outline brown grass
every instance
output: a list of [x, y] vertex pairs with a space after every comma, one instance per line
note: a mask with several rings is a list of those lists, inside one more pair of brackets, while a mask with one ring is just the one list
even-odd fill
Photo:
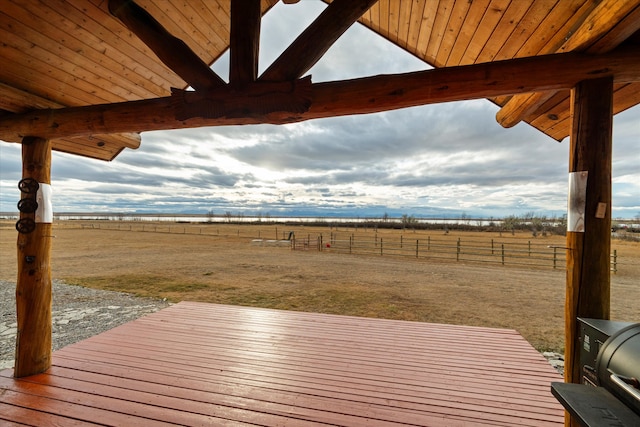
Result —
[[[345, 232], [357, 234], [359, 239], [373, 236], [374, 230], [300, 227], [277, 225], [171, 224], [171, 233], [164, 232], [169, 225], [145, 223], [145, 232], [135, 231], [138, 226], [130, 223], [102, 222], [101, 227], [120, 226], [121, 230], [81, 228], [79, 222], [59, 222], [54, 225], [53, 258], [52, 265], [53, 277], [71, 284], [133, 293], [137, 295], [165, 298], [174, 301], [186, 300], [430, 322], [512, 328], [517, 330], [537, 349], [562, 351], [563, 341], [564, 270], [468, 263], [443, 260], [337, 254], [330, 251], [292, 251], [287, 247], [261, 247], [251, 245], [252, 237], [274, 238], [284, 231], [293, 230], [300, 236], [315, 233]], [[640, 320], [640, 308], [635, 302], [640, 301], [640, 242], [613, 241], [621, 261], [618, 274], [612, 276], [612, 318], [623, 320]], [[16, 232], [11, 221], [0, 222], [0, 280], [16, 280], [15, 247]], [[501, 236], [496, 233], [451, 233], [446, 238], [485, 239], [533, 239], [529, 233]], [[379, 229], [378, 234], [386, 239], [403, 237], [413, 239], [444, 235], [443, 231], [417, 232]], [[564, 236], [554, 236], [535, 239], [549, 245], [564, 245]]]

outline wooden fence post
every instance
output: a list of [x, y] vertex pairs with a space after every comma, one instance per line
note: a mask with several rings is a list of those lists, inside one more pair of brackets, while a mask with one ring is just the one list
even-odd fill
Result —
[[[17, 240], [17, 256], [18, 270], [16, 292], [17, 335], [14, 374], [15, 378], [37, 374], [45, 371], [51, 367], [52, 339], [52, 308], [51, 253], [52, 223], [47, 219], [39, 219], [36, 212], [35, 227], [32, 232], [19, 232]], [[32, 179], [40, 184], [50, 185], [51, 153], [51, 142], [40, 138], [25, 137], [22, 143], [23, 179]], [[21, 219], [31, 218], [32, 213], [20, 213]], [[31, 196], [23, 193], [23, 198]]]
[[615, 275], [617, 272], [617, 249], [614, 249], [613, 252], [613, 267], [612, 269]]

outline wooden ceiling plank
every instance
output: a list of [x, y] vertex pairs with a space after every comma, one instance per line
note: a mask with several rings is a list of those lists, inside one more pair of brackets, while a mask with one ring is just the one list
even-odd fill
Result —
[[134, 133], [128, 133], [123, 135], [117, 134], [99, 135], [101, 134], [92, 135], [93, 138], [108, 142], [131, 149], [136, 149], [140, 147], [141, 142], [141, 138], [140, 134]]
[[636, 84], [625, 84], [621, 85], [614, 85], [614, 114], [617, 114], [628, 109], [640, 104], [640, 85]]
[[[558, 45], [558, 41], [567, 37], [575, 27], [576, 23], [585, 17], [595, 7], [595, 3], [581, 0], [561, 0], [555, 6], [516, 53], [515, 57], [526, 57], [543, 54], [554, 53]], [[549, 28], [558, 28], [550, 37]]]
[[515, 27], [510, 36], [496, 54], [494, 60], [501, 60], [510, 59], [516, 57], [519, 49], [533, 33], [551, 12], [555, 7], [559, 0], [550, 0], [552, 1], [534, 2], [527, 2], [530, 6], [525, 14], [520, 21], [515, 23]]
[[391, 36], [389, 28], [389, 16], [390, 0], [380, 0], [375, 4], [378, 6], [379, 20], [379, 33], [381, 36], [391, 40]]
[[[32, 64], [42, 63], [47, 71], [47, 74], [41, 77], [54, 76], [59, 80], [76, 81], [80, 83], [103, 102], [116, 102], [131, 99], [133, 95], [140, 98], [157, 97], [126, 81], [124, 87], [105, 77], [97, 70], [93, 72], [92, 64], [83, 59], [74, 63], [79, 58], [84, 56], [62, 47], [56, 51], [50, 48], [55, 42], [44, 39], [34, 32], [26, 35], [31, 39], [26, 40], [19, 36], [20, 30], [19, 26], [14, 26], [10, 34], [0, 27], [0, 37], [4, 42], [0, 49], [7, 58], [12, 58], [16, 61], [28, 61]], [[9, 50], [15, 51], [13, 56]]]
[[194, 89], [204, 91], [214, 88], [223, 86], [227, 84], [218, 76], [211, 69], [186, 43], [171, 34], [152, 16], [144, 9], [136, 5], [133, 1], [123, 0], [109, 0], [109, 8], [112, 14], [122, 21], [124, 25], [137, 35], [143, 42], [153, 50], [160, 59], [164, 63], [186, 81]]
[[0, 83], [0, 109], [6, 111], [13, 113], [23, 113], [33, 109], [62, 108], [65, 106], [60, 104], [39, 96], [2, 83]]
[[[229, 42], [212, 44], [210, 34], [204, 34], [211, 28], [212, 22], [206, 22], [201, 19], [200, 14], [196, 13], [191, 4], [196, 2], [173, 1], [163, 0], [165, 1], [142, 0], [139, 4], [169, 33], [186, 44], [192, 52], [206, 64], [210, 65], [219, 52], [226, 50]], [[216, 41], [220, 38], [217, 34], [213, 36]]]
[[203, 24], [198, 24], [206, 28], [206, 35], [211, 45], [208, 49], [209, 57], [205, 58], [205, 62], [210, 57], [213, 63], [225, 52], [227, 51], [230, 40], [229, 33], [225, 33], [223, 30], [224, 27], [218, 16], [215, 16], [207, 6], [208, 2], [193, 2], [192, 5], [196, 14], [198, 15], [203, 22]]
[[411, 21], [411, 17], [412, 9], [413, 5], [418, 3], [414, 1], [409, 2], [405, 1], [403, 2], [399, 2], [400, 9], [398, 15], [399, 22], [398, 39], [399, 46], [403, 48], [403, 49], [407, 49], [407, 46], [409, 38], [409, 32]]
[[639, 32], [640, 30], [640, 5], [639, 5], [625, 17], [619, 23], [596, 42], [587, 49], [587, 52], [592, 53], [607, 52], [612, 50], [623, 42]]
[[[485, 44], [480, 52], [477, 54], [475, 62], [477, 63], [488, 62], [496, 59], [503, 46], [511, 39], [517, 27], [517, 23], [521, 21], [531, 7], [531, 3], [520, 1], [511, 1], [491, 35], [490, 42]], [[508, 58], [499, 58], [503, 60]]]
[[439, 66], [444, 66], [448, 63], [450, 54], [455, 42], [459, 35], [460, 30], [465, 20], [471, 4], [470, 2], [464, 2], [456, 1], [453, 5], [442, 42], [435, 59], [435, 63]]
[[[202, 58], [205, 63], [210, 64], [223, 52], [227, 50], [228, 46], [228, 42], [221, 38], [215, 27], [219, 26], [217, 18], [211, 16], [210, 12], [201, 2], [188, 1], [179, 4], [168, 11], [166, 9], [165, 14], [175, 14], [176, 9], [181, 14], [183, 18], [180, 22], [188, 23], [189, 33], [197, 45], [193, 50], [197, 54]], [[178, 30], [179, 25], [178, 21], [171, 19], [166, 27], [170, 32], [180, 38], [180, 34]], [[181, 30], [186, 32], [186, 28]], [[165, 5], [165, 9], [169, 6]]]
[[464, 54], [471, 40], [489, 5], [489, 0], [485, 0], [483, 1], [476, 1], [472, 2], [464, 22], [452, 48], [447, 62], [447, 66], [455, 66], [460, 65]]
[[[570, 112], [568, 107], [570, 102], [569, 92], [563, 91], [556, 94], [553, 98], [548, 101], [550, 105], [544, 113], [532, 119], [528, 120], [529, 124], [537, 128], [554, 139], [560, 141], [569, 136], [570, 130]], [[613, 113], [617, 114], [640, 103], [640, 85], [636, 84], [616, 84], [614, 87], [614, 108]], [[555, 115], [554, 119], [549, 119], [548, 115]]]
[[[130, 83], [131, 77], [127, 72], [125, 80], [120, 76], [122, 65], [103, 53], [97, 51], [93, 45], [89, 42], [77, 39], [77, 34], [69, 34], [64, 32], [64, 28], [50, 24], [49, 20], [59, 22], [66, 20], [63, 16], [55, 17], [56, 12], [49, 10], [44, 6], [33, 9], [25, 9], [11, 3], [7, 3], [4, 11], [12, 14], [10, 20], [15, 20], [8, 30], [10, 35], [2, 39], [8, 42], [15, 37], [20, 37], [37, 48], [43, 49], [38, 55], [39, 58], [48, 58], [57, 61], [64, 59], [69, 63], [88, 70], [111, 81], [103, 90], [112, 89], [112, 86], [120, 83], [123, 88], [142, 97], [155, 97], [164, 94], [157, 86], [152, 86], [141, 78]], [[25, 25], [35, 22], [34, 15], [38, 13], [44, 13], [48, 20], [38, 23], [38, 28], [32, 28]], [[9, 22], [5, 14], [0, 14], [0, 26]], [[31, 5], [27, 1], [26, 6]], [[118, 79], [122, 81], [113, 82]]]
[[[186, 87], [186, 83], [168, 67], [158, 60], [157, 55], [137, 37], [108, 12], [107, 2], [100, 0], [52, 0], [52, 7], [60, 7], [55, 3], [62, 3], [65, 8], [64, 12], [65, 22], [72, 26], [66, 31], [86, 41], [107, 56], [113, 56], [114, 60], [120, 63], [120, 68], [131, 70], [134, 75], [138, 75], [163, 88], [163, 94], [170, 93], [171, 87]], [[67, 2], [80, 4], [75, 7], [67, 7]], [[86, 22], [89, 18], [93, 22]], [[93, 2], [99, 2], [98, 6]]]
[[419, 34], [418, 35], [418, 43], [416, 46], [416, 52], [417, 56], [428, 64], [433, 67], [437, 52], [431, 52], [429, 49], [429, 40], [431, 40], [431, 36], [435, 22], [439, 4], [441, 0], [430, 1], [426, 0], [426, 4], [422, 12], [422, 20]]
[[[46, 76], [32, 68], [24, 68], [24, 53], [4, 44], [0, 49], [3, 60], [3, 65], [0, 75], [2, 81], [18, 88], [28, 88], [44, 98], [50, 99], [66, 106], [78, 106], [111, 102], [103, 97], [104, 93], [94, 93], [100, 91], [98, 87], [80, 79], [71, 76], [65, 72], [61, 72], [51, 68], [50, 65], [33, 57], [29, 59], [32, 66], [51, 70]], [[13, 70], [22, 70], [17, 73]]]
[[249, 83], [256, 81], [258, 69], [258, 60], [260, 37], [261, 13], [260, 0], [244, 0], [242, 3], [238, 2], [232, 2], [230, 54], [230, 62], [229, 81], [232, 87], [242, 87]]
[[586, 2], [576, 11], [571, 10], [572, 13], [570, 19], [566, 20], [565, 24], [556, 31], [550, 34], [549, 40], [538, 53], [541, 54], [556, 53], [560, 47], [565, 43], [568, 38], [578, 30], [581, 24], [594, 10], [599, 2]]
[[[595, 7], [577, 30], [559, 47], [558, 52], [578, 50], [596, 54], [606, 52], [598, 49], [610, 48], [612, 45], [616, 46], [621, 43], [628, 37], [640, 29], [640, 19], [633, 19], [640, 16], [640, 0], [633, 2], [622, 2], [615, 0], [608, 0], [600, 3]], [[497, 112], [496, 119], [503, 127], [511, 127], [533, 114], [546, 102], [550, 95], [549, 93], [534, 93], [536, 94], [514, 96]], [[609, 36], [607, 42], [600, 44], [598, 48], [593, 48], [594, 44], [610, 32], [613, 28], [617, 29], [615, 33], [617, 37]], [[626, 21], [625, 17], [632, 17]]]
[[224, 35], [223, 40], [226, 40], [228, 45], [228, 38], [231, 31], [231, 0], [223, 0], [221, 1], [217, 0], [215, 1], [205, 1], [204, 4], [218, 20], [221, 25], [221, 29]]
[[98, 134], [85, 137], [69, 138], [62, 138], [52, 140], [54, 150], [63, 151], [72, 154], [85, 154], [90, 153], [90, 157], [97, 158], [104, 160], [110, 160], [124, 148], [135, 149], [139, 148], [141, 141], [140, 133], [124, 133], [122, 134], [105, 134], [107, 135]]
[[627, 0], [623, 1], [615, 0], [604, 0], [598, 4], [584, 21], [580, 23], [579, 27], [555, 52], [582, 51], [586, 51], [590, 53], [603, 53], [616, 47], [632, 34], [640, 28], [640, 21], [634, 21], [632, 16], [632, 22], [626, 21], [627, 28], [620, 28], [618, 31], [622, 30], [623, 39], [613, 40], [614, 46], [610, 46], [611, 40], [606, 47], [592, 48], [594, 44], [612, 30], [619, 26], [620, 21], [624, 24], [624, 18], [636, 11], [640, 8], [640, 0]]
[[401, 26], [400, 22], [401, 18], [401, 2], [394, 1], [389, 3], [388, 25], [389, 31], [389, 39], [395, 43], [401, 46], [400, 34], [400, 30]]
[[427, 47], [427, 55], [434, 59], [433, 65], [437, 67], [445, 65], [437, 63], [438, 55], [440, 51], [450, 17], [453, 9], [454, 3], [450, 1], [440, 1], [437, 9], [435, 21], [434, 21]]
[[100, 147], [86, 140], [66, 138], [62, 139], [52, 140], [52, 149], [56, 151], [63, 152], [70, 154], [79, 155], [99, 160], [110, 161], [114, 159], [124, 148], [123, 146], [115, 144], [106, 143]]
[[[215, 17], [215, 20], [210, 22], [212, 29], [217, 33], [219, 38], [223, 41], [225, 46], [229, 46], [230, 41], [231, 21], [230, 0], [217, 0], [215, 1], [207, 1], [203, 2], [203, 7], [209, 10], [210, 15]], [[214, 58], [214, 62], [227, 50], [227, 48]]]
[[496, 28], [504, 16], [509, 6], [510, 0], [491, 0], [491, 2], [478, 26], [465, 51], [460, 61], [461, 64], [478, 63], [477, 58], [493, 34], [496, 32]]
[[[529, 124], [535, 127], [557, 141], [561, 141], [567, 137], [570, 132], [571, 118], [569, 106], [570, 100], [570, 91], [562, 91], [555, 94], [544, 107], [545, 111], [537, 117], [528, 120]], [[617, 114], [640, 103], [640, 85], [636, 84], [616, 84], [614, 87], [614, 108], [613, 113]], [[550, 115], [554, 117], [550, 119]]]
[[358, 21], [364, 25], [372, 31], [379, 34], [379, 7], [377, 2], [368, 10], [364, 13]]
[[[65, 108], [58, 110], [42, 110], [16, 115], [0, 116], [0, 140], [18, 141], [25, 135], [32, 135], [48, 139], [96, 134], [227, 125], [266, 123], [281, 124], [326, 117], [372, 113], [421, 105], [536, 91], [569, 89], [580, 81], [598, 76], [613, 76], [615, 83], [640, 81], [640, 56], [637, 49], [629, 48], [597, 56], [577, 53], [557, 54], [456, 67], [315, 84], [311, 86], [311, 107], [305, 112], [293, 113], [289, 111], [269, 112], [259, 116], [243, 117], [221, 115], [214, 118], [195, 118], [176, 120], [172, 97], [112, 104]], [[185, 92], [185, 96], [196, 96], [198, 92]], [[555, 73], [547, 73], [550, 68]]]
[[335, 0], [318, 16], [266, 70], [259, 79], [265, 81], [281, 81], [292, 80], [300, 77], [311, 68], [344, 32], [364, 14], [377, 0]]
[[[406, 41], [406, 49], [415, 55], [418, 55], [418, 41], [423, 22], [427, 21], [424, 15], [425, 0], [414, 0], [411, 4], [411, 12]], [[375, 7], [375, 4], [372, 8], [372, 11]]]

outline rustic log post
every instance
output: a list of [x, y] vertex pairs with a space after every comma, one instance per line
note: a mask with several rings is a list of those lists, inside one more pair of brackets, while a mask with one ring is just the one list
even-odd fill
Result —
[[[580, 347], [579, 343], [580, 333], [577, 322], [577, 317], [608, 319], [610, 314], [610, 281], [611, 205], [612, 128], [613, 80], [609, 77], [579, 82], [571, 93], [572, 122], [569, 163], [569, 173], [586, 173], [586, 187], [582, 194], [570, 194], [570, 199], [577, 200], [583, 206], [581, 224], [577, 226], [568, 222], [567, 243], [567, 271], [565, 317], [565, 382], [578, 383], [580, 378], [580, 368], [579, 363]], [[567, 414], [565, 425], [578, 425]]]
[[[44, 372], [51, 366], [52, 338], [52, 319], [51, 315], [52, 293], [51, 271], [50, 264], [52, 225], [48, 217], [52, 212], [45, 213], [45, 219], [39, 218], [45, 203], [38, 199], [40, 205], [35, 220], [35, 229], [30, 232], [19, 232], [17, 240], [17, 253], [18, 271], [16, 293], [17, 337], [14, 373], [14, 377], [22, 377]], [[43, 191], [43, 184], [50, 185], [51, 153], [51, 141], [38, 138], [25, 137], [22, 143], [23, 178], [31, 178], [40, 184], [39, 191]], [[33, 217], [34, 213], [20, 213], [21, 219]], [[23, 198], [31, 196], [23, 192]]]

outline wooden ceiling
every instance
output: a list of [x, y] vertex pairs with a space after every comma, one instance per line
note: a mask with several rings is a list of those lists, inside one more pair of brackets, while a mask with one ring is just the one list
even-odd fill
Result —
[[[3, 0], [0, 6], [0, 120], [34, 110], [89, 106], [168, 97], [172, 88], [187, 88], [187, 83], [160, 60], [152, 50], [110, 13], [107, 0]], [[640, 24], [640, 0], [412, 0], [380, 0], [361, 17], [360, 22], [397, 45], [437, 68], [456, 66], [574, 51], [597, 55], [611, 51], [620, 45], [638, 44]], [[135, 0], [168, 32], [182, 41], [206, 64], [211, 64], [229, 48], [231, 29], [231, 0]], [[569, 135], [569, 90], [496, 97], [490, 99], [502, 107], [496, 119], [505, 126], [511, 126], [523, 119], [558, 141]], [[109, 133], [95, 123], [86, 123], [91, 129], [96, 124], [97, 134], [53, 139], [53, 149], [99, 159], [112, 160], [125, 148], [138, 148], [141, 139], [137, 133]], [[619, 112], [640, 103], [640, 81], [615, 84], [614, 113]], [[0, 137], [11, 142], [20, 142], [19, 138], [10, 138], [11, 130], [0, 124]], [[261, 13], [266, 13], [278, 0], [261, 0]]]

